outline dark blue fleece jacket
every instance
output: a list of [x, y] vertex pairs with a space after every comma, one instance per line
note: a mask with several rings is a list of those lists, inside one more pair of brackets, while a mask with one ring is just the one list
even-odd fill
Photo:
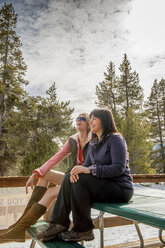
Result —
[[125, 140], [121, 135], [117, 134], [113, 134], [105, 137], [100, 140], [96, 142], [91, 141], [89, 144], [87, 156], [85, 160], [84, 165], [86, 167], [90, 167], [92, 170], [92, 174], [97, 177], [100, 178], [104, 178], [109, 179], [115, 182], [121, 186], [127, 188], [133, 189], [132, 177], [131, 177], [130, 173], [130, 169], [128, 168], [127, 149], [126, 141]]

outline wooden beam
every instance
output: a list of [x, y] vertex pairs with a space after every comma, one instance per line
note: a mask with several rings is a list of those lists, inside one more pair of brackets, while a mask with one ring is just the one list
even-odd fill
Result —
[[133, 182], [136, 183], [144, 183], [142, 182], [147, 183], [145, 182], [152, 183], [165, 182], [165, 174], [152, 174], [154, 175], [150, 174], [135, 174], [131, 175], [133, 176]]
[[21, 177], [0, 177], [0, 188], [7, 187], [25, 187], [25, 185], [27, 181], [29, 178], [29, 176], [23, 176]]
[[[133, 179], [133, 182], [136, 183], [152, 183], [165, 182], [165, 174], [153, 174], [155, 175], [149, 174], [134, 174], [132, 175]], [[25, 187], [25, 185], [27, 181], [29, 178], [29, 176], [21, 176], [17, 177], [0, 177], [0, 186], [1, 188], [6, 187]]]
[[[117, 216], [112, 216], [110, 217], [104, 217], [104, 228], [116, 227], [117, 226], [130, 225], [134, 223], [132, 222], [134, 221], [130, 220]], [[93, 228], [98, 229], [99, 229], [99, 220], [97, 219], [93, 219], [93, 223], [95, 227]], [[71, 222], [71, 227], [73, 227], [73, 222]]]
[[[134, 221], [126, 219], [118, 216], [114, 216], [112, 217], [104, 217], [104, 228], [113, 227], [126, 225], [130, 225], [134, 223], [132, 222]], [[95, 220], [93, 220], [94, 222], [95, 229], [98, 229], [99, 227], [99, 220], [97, 219], [95, 223]]]

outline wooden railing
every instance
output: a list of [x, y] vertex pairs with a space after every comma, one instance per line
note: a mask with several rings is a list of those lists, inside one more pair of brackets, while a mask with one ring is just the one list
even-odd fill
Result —
[[20, 177], [0, 177], [0, 188], [13, 187], [25, 187], [25, 185], [27, 181], [30, 178], [27, 176], [22, 176]]
[[[153, 174], [155, 175], [149, 174], [133, 174], [133, 182], [136, 183], [154, 183], [165, 182], [165, 174]], [[23, 176], [19, 177], [0, 177], [0, 188], [7, 187], [24, 187], [26, 183], [29, 178], [28, 176]]]

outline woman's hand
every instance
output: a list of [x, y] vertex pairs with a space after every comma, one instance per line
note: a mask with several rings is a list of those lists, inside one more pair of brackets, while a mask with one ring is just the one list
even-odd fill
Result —
[[77, 175], [71, 175], [70, 173], [70, 182], [73, 183], [78, 181], [79, 179], [78, 173]]
[[82, 173], [86, 174], [90, 174], [90, 171], [88, 167], [81, 166], [77, 165], [78, 166], [74, 166], [71, 171], [70, 176], [70, 181], [73, 183], [78, 181], [79, 179], [79, 174], [83, 174]]
[[33, 173], [30, 177], [26, 183], [26, 195], [28, 192], [28, 187], [31, 186], [32, 191], [34, 186], [35, 186], [38, 179], [38, 174], [37, 173]]

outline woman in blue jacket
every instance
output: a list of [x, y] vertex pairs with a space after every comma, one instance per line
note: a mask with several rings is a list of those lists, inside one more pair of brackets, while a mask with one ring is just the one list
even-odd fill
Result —
[[[59, 234], [62, 239], [66, 241], [80, 241], [84, 240], [88, 241], [94, 239], [93, 230], [94, 226], [90, 215], [91, 211], [91, 205], [93, 201], [108, 202], [128, 202], [133, 195], [133, 187], [132, 178], [127, 163], [128, 163], [127, 156], [127, 148], [125, 140], [122, 135], [118, 132], [111, 112], [107, 109], [94, 109], [90, 115], [90, 122], [91, 130], [93, 134], [93, 138], [89, 145], [86, 159], [83, 167], [76, 165], [65, 177], [51, 217], [51, 225], [47, 231], [38, 235], [38, 237], [44, 241], [47, 241], [52, 239]], [[72, 229], [68, 231], [70, 224], [69, 214], [72, 210], [73, 221], [74, 225]]]

